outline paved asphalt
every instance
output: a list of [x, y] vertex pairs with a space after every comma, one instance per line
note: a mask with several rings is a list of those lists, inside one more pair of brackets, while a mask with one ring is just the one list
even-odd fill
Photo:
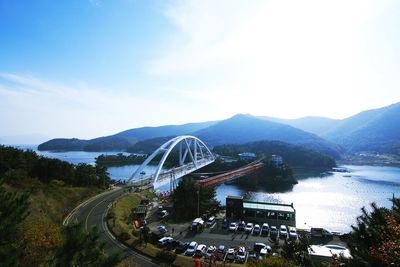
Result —
[[114, 201], [126, 193], [126, 189], [120, 188], [99, 195], [78, 207], [70, 216], [66, 223], [77, 220], [77, 221], [82, 222], [86, 230], [90, 230], [91, 228], [96, 226], [100, 233], [100, 241], [105, 243], [105, 252], [110, 253], [119, 252], [122, 257], [125, 258], [129, 256], [133, 259], [134, 263], [140, 266], [145, 267], [160, 266], [154, 261], [148, 257], [138, 253], [127, 247], [114, 238], [114, 237], [109, 231], [106, 224], [106, 215], [108, 210], [111, 206], [113, 201]]

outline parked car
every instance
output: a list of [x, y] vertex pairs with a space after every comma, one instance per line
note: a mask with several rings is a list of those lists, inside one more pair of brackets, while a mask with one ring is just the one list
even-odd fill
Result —
[[297, 231], [295, 227], [289, 227], [289, 238], [292, 239], [296, 240], [298, 236]]
[[185, 252], [189, 246], [189, 243], [188, 242], [184, 242], [178, 241], [180, 242], [177, 246], [175, 250], [176, 255], [177, 254], [180, 254]]
[[197, 246], [195, 253], [196, 256], [200, 257], [204, 256], [204, 255], [206, 252], [207, 246], [203, 244], [201, 244]]
[[285, 225], [281, 225], [280, 227], [279, 234], [280, 238], [286, 239], [288, 235], [287, 227]]
[[266, 236], [268, 235], [269, 231], [269, 227], [268, 223], [263, 223], [263, 224], [261, 228], [261, 235]]
[[168, 210], [162, 210], [159, 214], [159, 219], [163, 219], [167, 217], [169, 214], [167, 211]]
[[215, 222], [215, 217], [213, 216], [209, 218], [206, 223], [207, 227], [211, 227]]
[[238, 229], [236, 230], [240, 231], [244, 231], [246, 225], [244, 221], [240, 222], [238, 225]]
[[198, 245], [198, 243], [194, 241], [192, 241], [189, 245], [186, 251], [185, 250], [185, 255], [192, 256], [194, 255]]
[[234, 261], [236, 256], [236, 250], [233, 248], [229, 248], [227, 251], [226, 258], [224, 258], [228, 261]]
[[168, 231], [165, 226], [161, 225], [157, 227], [158, 230], [161, 234], [165, 234], [169, 232]]
[[253, 249], [255, 252], [259, 253], [262, 249], [266, 249], [267, 245], [263, 243], [258, 242], [254, 244]]
[[247, 224], [245, 228], [245, 232], [249, 234], [252, 233], [253, 229], [253, 223], [247, 223]]
[[229, 231], [234, 232], [236, 232], [238, 229], [238, 224], [235, 222], [231, 222], [229, 225]]
[[271, 238], [273, 238], [277, 237], [278, 233], [277, 227], [275, 226], [271, 226], [270, 229], [270, 234]]
[[173, 238], [171, 237], [162, 237], [162, 238], [158, 240], [157, 244], [160, 246], [164, 246], [173, 241]]
[[209, 258], [213, 256], [215, 251], [216, 251], [216, 247], [214, 246], [209, 246], [207, 249], [205, 254], [205, 258]]
[[239, 263], [244, 263], [246, 262], [247, 254], [245, 247], [239, 247], [238, 252], [237, 250], [236, 261]]
[[255, 223], [253, 230], [253, 235], [259, 235], [261, 231], [261, 229], [260, 225], [256, 224]]
[[172, 242], [170, 242], [167, 244], [166, 245], [169, 250], [172, 250], [176, 248], [181, 242], [181, 241], [176, 240], [172, 240]]
[[225, 252], [225, 246], [223, 245], [219, 245], [216, 252], [217, 252], [217, 256], [219, 260], [222, 260], [224, 258]]

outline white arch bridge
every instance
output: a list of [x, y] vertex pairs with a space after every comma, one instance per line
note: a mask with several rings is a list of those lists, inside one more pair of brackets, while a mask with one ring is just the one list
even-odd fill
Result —
[[[185, 135], [173, 138], [162, 145], [149, 156], [128, 180], [128, 185], [135, 186], [152, 187], [155, 189], [169, 182], [171, 190], [175, 188], [176, 185], [175, 180], [186, 175], [211, 163], [214, 162], [215, 158], [209, 148], [201, 140], [194, 136]], [[166, 162], [167, 158], [177, 146], [179, 150], [178, 166], [168, 170], [163, 170], [164, 163]], [[144, 168], [158, 155], [162, 155], [161, 159], [158, 164], [155, 172], [150, 175], [144, 172]]]

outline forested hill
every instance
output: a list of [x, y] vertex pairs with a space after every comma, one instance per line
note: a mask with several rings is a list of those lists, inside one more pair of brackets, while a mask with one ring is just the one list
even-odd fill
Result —
[[246, 152], [252, 152], [260, 156], [263, 155], [267, 157], [275, 154], [283, 157], [284, 161], [294, 167], [329, 168], [336, 166], [336, 162], [330, 157], [315, 151], [307, 149], [303, 147], [278, 141], [258, 141], [256, 142], [241, 144], [223, 145], [214, 147], [213, 151], [220, 155], [236, 157], [239, 153]]
[[266, 140], [275, 140], [302, 146], [330, 156], [336, 159], [340, 158], [342, 149], [337, 145], [312, 134], [285, 124], [270, 121], [250, 115], [239, 114], [230, 118], [198, 131], [192, 134], [199, 138], [211, 147], [224, 144], [240, 144], [257, 141]]
[[[86, 244], [91, 244], [87, 251], [91, 251], [98, 248], [94, 244], [95, 240], [90, 240], [85, 236], [67, 235], [72, 241], [80, 243], [75, 247], [69, 247], [62, 226], [63, 220], [68, 213], [85, 200], [103, 191], [109, 186], [110, 180], [104, 167], [83, 164], [75, 165], [59, 160], [46, 158], [38, 155], [32, 151], [24, 151], [11, 147], [0, 146], [0, 227], [1, 231], [0, 236], [1, 245], [0, 254], [0, 266], [22, 266], [26, 267], [47, 266], [53, 266], [49, 261], [56, 259], [59, 254], [54, 252], [61, 250], [71, 256], [80, 254], [80, 258], [93, 254], [81, 254], [81, 250], [76, 250]], [[63, 249], [65, 244], [68, 251]]]
[[107, 188], [110, 182], [110, 179], [104, 167], [98, 166], [92, 166], [88, 164], [82, 164], [74, 165], [67, 162], [56, 159], [52, 159], [37, 155], [34, 151], [24, 151], [11, 147], [1, 146], [0, 144], [0, 177], [5, 179], [6, 182], [12, 184], [17, 184], [26, 182], [26, 179], [37, 179], [41, 182], [48, 183], [54, 180], [62, 181], [65, 184], [73, 186], [89, 186]]
[[69, 139], [65, 138], [58, 138], [50, 140], [39, 145], [38, 150], [69, 151], [124, 151], [138, 142], [143, 140], [168, 136], [174, 136], [192, 133], [200, 129], [205, 128], [217, 122], [212, 121], [210, 122], [191, 123], [180, 125], [169, 125], [154, 127], [145, 127], [130, 129], [113, 135], [86, 140], [74, 138]]

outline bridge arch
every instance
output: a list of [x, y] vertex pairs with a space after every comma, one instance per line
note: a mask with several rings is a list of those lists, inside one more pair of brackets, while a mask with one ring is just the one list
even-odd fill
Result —
[[[151, 177], [143, 178], [143, 180], [148, 179], [153, 186], [157, 184], [163, 167], [165, 162], [175, 147], [179, 146], [179, 166], [182, 167], [189, 165], [193, 167], [189, 172], [185, 172], [180, 177], [188, 173], [198, 169], [213, 162], [215, 158], [210, 149], [206, 146], [204, 142], [195, 136], [187, 135], [182, 136], [178, 136], [169, 140], [162, 145], [151, 154], [132, 175], [127, 181], [130, 182], [139, 178], [144, 169], [154, 158], [160, 154], [162, 154], [162, 157], [157, 166], [155, 173]], [[187, 164], [185, 164], [188, 155], [191, 161]], [[174, 176], [174, 173], [170, 174]], [[173, 178], [179, 178], [178, 176]]]

